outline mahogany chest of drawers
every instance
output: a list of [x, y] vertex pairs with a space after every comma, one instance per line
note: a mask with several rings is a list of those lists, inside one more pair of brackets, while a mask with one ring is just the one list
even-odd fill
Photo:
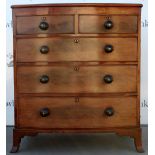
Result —
[[14, 76], [15, 98], [15, 127], [13, 133], [13, 146], [11, 152], [17, 152], [20, 144], [21, 138], [25, 136], [30, 136], [45, 132], [72, 132], [76, 133], [87, 132], [113, 132], [122, 135], [134, 138], [135, 146], [138, 152], [143, 152], [141, 139], [140, 116], [140, 42], [141, 20], [141, 9], [142, 5], [138, 4], [44, 4], [40, 5], [20, 5], [12, 6], [13, 10], [13, 27], [14, 49]]

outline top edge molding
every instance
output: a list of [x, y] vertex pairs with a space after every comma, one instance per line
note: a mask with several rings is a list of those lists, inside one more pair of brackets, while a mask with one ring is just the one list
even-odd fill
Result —
[[39, 7], [140, 7], [144, 6], [142, 4], [138, 4], [124, 3], [52, 3], [52, 4], [50, 3], [48, 4], [34, 4], [18, 5], [12, 5], [11, 8], [24, 8]]

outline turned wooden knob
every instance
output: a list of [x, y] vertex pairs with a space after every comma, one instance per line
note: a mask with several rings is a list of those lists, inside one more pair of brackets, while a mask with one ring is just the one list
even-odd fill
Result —
[[109, 117], [114, 115], [114, 109], [111, 107], [107, 108], [106, 108], [104, 112], [106, 116], [110, 116]]
[[44, 108], [40, 110], [40, 114], [42, 117], [46, 117], [49, 116], [50, 112], [48, 108]]
[[103, 78], [105, 83], [109, 83], [108, 84], [113, 82], [113, 76], [112, 75], [108, 75], [108, 74], [103, 77], [105, 78]]
[[49, 50], [48, 46], [41, 46], [40, 51], [42, 54], [46, 54], [50, 51]]
[[113, 26], [113, 22], [111, 20], [107, 20], [104, 24], [105, 29], [111, 29]]
[[47, 83], [48, 83], [49, 79], [50, 78], [46, 75], [42, 75], [40, 78], [40, 82], [44, 84]]
[[105, 45], [104, 49], [106, 53], [111, 53], [113, 50], [113, 46], [111, 45]]
[[44, 21], [40, 23], [39, 28], [42, 30], [47, 30], [49, 28], [49, 24], [46, 22]]

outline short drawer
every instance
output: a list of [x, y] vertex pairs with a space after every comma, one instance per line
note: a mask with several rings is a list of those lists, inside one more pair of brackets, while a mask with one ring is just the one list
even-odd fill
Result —
[[64, 37], [66, 38], [42, 38], [22, 39], [18, 39], [17, 42], [17, 61], [20, 62], [27, 62], [46, 61], [50, 62], [61, 61], [136, 61], [137, 59], [137, 39], [135, 38], [68, 38]]
[[62, 65], [58, 66], [19, 66], [17, 69], [17, 88], [19, 93], [90, 93], [96, 93], [129, 92], [136, 92], [136, 83], [137, 77], [136, 73], [137, 71], [136, 66], [132, 66], [128, 65], [124, 66], [115, 65], [115, 66], [111, 65], [99, 66], [81, 66]]
[[18, 116], [19, 123], [18, 121], [20, 127], [41, 128], [96, 128], [115, 127], [136, 126], [136, 97], [117, 97], [109, 98], [103, 97], [105, 98], [99, 97], [79, 97], [78, 99], [73, 97], [33, 97], [29, 98], [25, 97], [20, 97], [18, 103]]
[[80, 15], [79, 18], [79, 33], [113, 33], [137, 33], [137, 29], [138, 29], [137, 25], [138, 21], [137, 20], [137, 16], [117, 16], [112, 15], [108, 16], [98, 15]]
[[50, 16], [28, 16], [20, 17], [22, 16], [17, 17], [17, 28], [16, 33], [19, 34], [44, 34], [50, 33], [48, 34], [66, 33], [74, 33], [74, 16], [70, 15], [52, 15]]

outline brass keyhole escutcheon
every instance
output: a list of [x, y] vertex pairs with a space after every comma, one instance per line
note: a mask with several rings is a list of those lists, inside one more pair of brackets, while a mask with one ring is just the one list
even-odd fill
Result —
[[42, 22], [43, 21], [46, 21], [46, 17], [41, 17]]
[[79, 43], [79, 39], [74, 39], [74, 43]]
[[75, 97], [75, 103], [79, 103], [79, 97]]
[[110, 16], [105, 16], [105, 20], [111, 20], [113, 18]]
[[78, 72], [79, 70], [79, 66], [75, 66], [74, 69], [74, 71]]

